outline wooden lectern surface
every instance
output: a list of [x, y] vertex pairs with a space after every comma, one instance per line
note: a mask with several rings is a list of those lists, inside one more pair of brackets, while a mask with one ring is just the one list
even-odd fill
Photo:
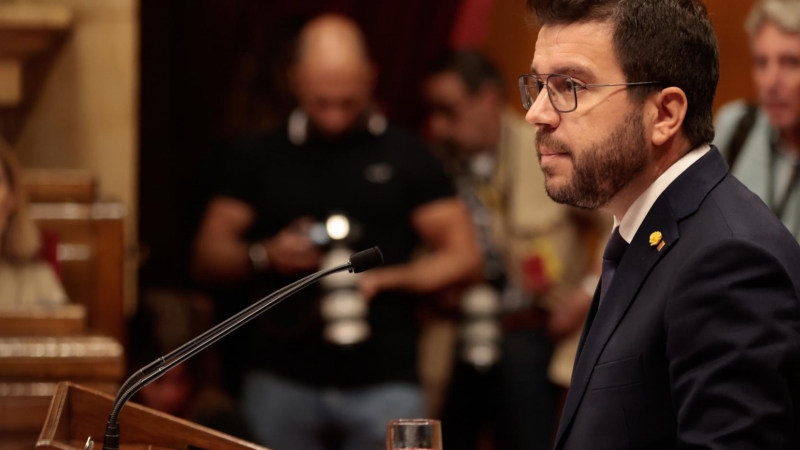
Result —
[[[179, 418], [133, 403], [128, 403], [122, 409], [120, 416], [120, 450], [149, 449], [266, 450], [265, 448], [221, 433]], [[79, 450], [84, 448], [87, 438], [91, 437], [97, 450], [102, 448], [104, 432], [113, 401], [111, 396], [70, 383], [59, 383], [39, 439], [36, 445], [36, 450]]]

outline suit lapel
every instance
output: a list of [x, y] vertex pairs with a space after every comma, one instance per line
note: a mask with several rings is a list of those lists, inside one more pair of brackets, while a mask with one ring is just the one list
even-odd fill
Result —
[[[621, 261], [601, 307], [597, 306], [599, 302], [599, 293], [595, 293], [591, 310], [596, 312], [592, 321], [588, 316], [581, 339], [571, 382], [558, 431], [557, 442], [561, 439], [565, 430], [571, 421], [584, 394], [594, 367], [604, 347], [628, 309], [642, 285], [653, 268], [677, 241], [679, 237], [677, 224], [666, 201], [660, 198], [653, 207], [626, 251]], [[663, 234], [664, 247], [660, 251], [649, 243], [649, 235], [656, 230]]]
[[599, 299], [601, 288], [599, 283], [595, 291], [587, 317], [584, 323], [584, 327], [580, 338], [579, 343], [576, 354], [576, 362], [580, 355], [582, 350], [589, 330], [590, 329], [596, 315], [599, 304]]
[[[709, 152], [677, 178], [655, 203], [640, 227], [621, 261], [601, 307], [599, 307], [599, 289], [596, 290], [580, 341], [571, 383], [560, 422], [555, 447], [559, 447], [584, 395], [595, 365], [608, 341], [631, 305], [646, 279], [658, 262], [679, 240], [679, 222], [696, 211], [711, 189], [723, 179], [727, 172], [727, 166], [716, 148]], [[650, 245], [650, 234], [657, 231], [662, 232], [664, 245], [659, 251], [658, 246]]]

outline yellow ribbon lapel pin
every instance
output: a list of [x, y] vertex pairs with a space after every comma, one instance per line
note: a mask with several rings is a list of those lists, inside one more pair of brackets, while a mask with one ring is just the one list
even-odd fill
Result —
[[650, 246], [657, 246], [657, 250], [660, 251], [664, 248], [665, 244], [662, 233], [660, 231], [656, 231], [650, 234], [649, 240]]

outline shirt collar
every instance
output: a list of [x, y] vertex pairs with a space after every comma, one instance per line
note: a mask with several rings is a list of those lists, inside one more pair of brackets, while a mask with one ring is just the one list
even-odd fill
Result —
[[[309, 116], [305, 111], [300, 108], [295, 108], [289, 116], [287, 124], [287, 131], [288, 137], [291, 143], [296, 146], [303, 146], [309, 139], [311, 125]], [[361, 125], [373, 136], [380, 136], [387, 130], [388, 124], [386, 117], [381, 113], [374, 109], [370, 108], [365, 111], [362, 124], [354, 129], [360, 131]]]
[[619, 228], [620, 234], [626, 242], [630, 243], [652, 207], [661, 194], [668, 188], [670, 184], [711, 149], [710, 145], [704, 145], [689, 152], [671, 166], [652, 183], [631, 205], [621, 221], [615, 216], [614, 219], [614, 226]]

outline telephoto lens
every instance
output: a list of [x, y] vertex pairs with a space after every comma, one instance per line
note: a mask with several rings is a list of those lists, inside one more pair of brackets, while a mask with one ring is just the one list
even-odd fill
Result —
[[[324, 337], [328, 342], [339, 345], [350, 345], [362, 342], [370, 336], [370, 327], [367, 321], [368, 309], [368, 304], [357, 288], [361, 276], [358, 272], [353, 274], [342, 272], [322, 279], [320, 283], [322, 291], [320, 307], [321, 315], [325, 322]], [[323, 258], [322, 270], [347, 263], [353, 251], [343, 246], [337, 246], [329, 250]]]
[[466, 291], [461, 300], [460, 305], [462, 318], [460, 322], [459, 336], [460, 340], [460, 358], [479, 369], [488, 369], [500, 360], [501, 356], [500, 342], [502, 338], [502, 328], [499, 320], [500, 302], [498, 291], [489, 284], [479, 284]]
[[[339, 345], [351, 345], [365, 341], [370, 335], [371, 330], [367, 320], [368, 312], [368, 304], [360, 293], [358, 287], [361, 276], [356, 269], [354, 273], [337, 273], [320, 281], [322, 293], [320, 304], [320, 314], [325, 322], [324, 337], [328, 342]], [[313, 225], [309, 231], [309, 238], [325, 251], [320, 268], [323, 270], [347, 263], [359, 244], [362, 232], [360, 224], [342, 212], [334, 212], [324, 220]]]

